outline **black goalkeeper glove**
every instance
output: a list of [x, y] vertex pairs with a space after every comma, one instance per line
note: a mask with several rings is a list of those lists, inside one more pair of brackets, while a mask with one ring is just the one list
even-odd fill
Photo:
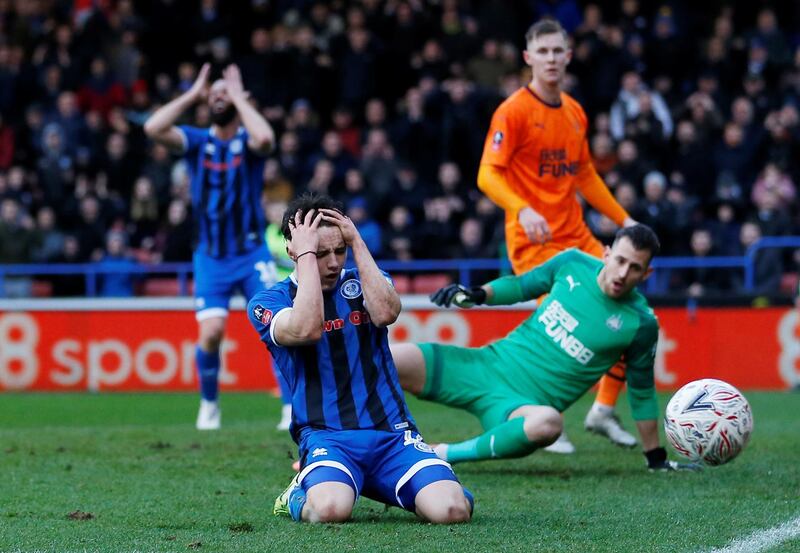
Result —
[[451, 284], [440, 289], [430, 296], [430, 300], [438, 306], [449, 307], [452, 303], [459, 307], [466, 308], [476, 305], [480, 305], [486, 302], [486, 291], [481, 287], [477, 287], [467, 288], [459, 284]]
[[698, 471], [702, 469], [701, 465], [694, 463], [679, 463], [675, 461], [668, 460], [666, 449], [662, 447], [658, 447], [644, 452], [647, 462], [647, 467], [651, 472], [694, 471]]

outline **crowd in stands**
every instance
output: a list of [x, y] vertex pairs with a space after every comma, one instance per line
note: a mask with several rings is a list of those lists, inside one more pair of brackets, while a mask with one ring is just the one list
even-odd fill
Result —
[[[217, 70], [237, 62], [254, 101], [276, 130], [279, 142], [264, 171], [265, 202], [281, 202], [310, 189], [341, 199], [378, 259], [474, 258], [503, 256], [502, 213], [476, 189], [476, 172], [492, 111], [507, 96], [530, 80], [521, 56], [526, 28], [542, 15], [556, 17], [572, 35], [573, 53], [566, 89], [585, 107], [590, 121], [590, 143], [595, 165], [619, 201], [635, 219], [652, 225], [662, 239], [665, 255], [737, 255], [760, 236], [800, 234], [796, 188], [800, 180], [800, 7], [797, 2], [710, 2], [625, 0], [595, 3], [572, 0], [256, 0], [229, 2], [218, 0], [0, 0], [0, 263], [99, 262], [110, 266], [190, 260], [192, 249], [191, 209], [186, 166], [161, 146], [146, 141], [141, 124], [155, 108], [190, 87], [202, 62], [210, 61]], [[664, 286], [702, 296], [737, 289], [742, 283], [712, 270], [674, 272]], [[781, 253], [761, 256], [759, 287], [772, 287], [783, 272], [796, 270], [797, 259]], [[615, 229], [611, 222], [588, 209], [586, 216], [594, 233], [609, 242]], [[208, 107], [199, 104], [185, 124], [210, 126]], [[79, 278], [60, 279], [56, 294], [81, 293]], [[134, 282], [104, 282], [108, 294], [130, 294]]]

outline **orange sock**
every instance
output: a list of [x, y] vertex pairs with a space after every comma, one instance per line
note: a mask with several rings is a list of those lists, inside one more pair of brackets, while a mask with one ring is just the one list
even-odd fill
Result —
[[614, 407], [625, 383], [625, 362], [619, 361], [601, 378], [597, 395], [595, 399], [596, 403], [612, 408]]

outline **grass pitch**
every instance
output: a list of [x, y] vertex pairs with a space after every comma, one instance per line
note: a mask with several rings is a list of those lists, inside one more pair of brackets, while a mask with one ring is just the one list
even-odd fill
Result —
[[[644, 458], [638, 450], [623, 450], [583, 431], [580, 424], [591, 399], [586, 397], [566, 414], [568, 432], [579, 452], [565, 457], [541, 452], [517, 461], [493, 461], [456, 466], [457, 474], [476, 496], [476, 511], [472, 524], [442, 527], [421, 523], [411, 514], [361, 498], [351, 523], [336, 525], [302, 525], [271, 515], [273, 501], [291, 479], [290, 459], [297, 450], [286, 434], [274, 430], [280, 408], [277, 400], [261, 394], [223, 394], [223, 431], [202, 433], [193, 429], [197, 397], [179, 394], [0, 394], [0, 551], [80, 552], [187, 551], [240, 552], [263, 551], [426, 551], [579, 551], [694, 552], [719, 547], [757, 530], [773, 527], [800, 516], [800, 433], [798, 393], [747, 393], [754, 412], [756, 430], [746, 451], [731, 464], [697, 474], [649, 474], [644, 468]], [[466, 414], [412, 399], [410, 405], [425, 438], [432, 442], [470, 437], [480, 431], [476, 421]], [[783, 543], [774, 550], [800, 552], [800, 539]], [[619, 406], [628, 427], [632, 427], [624, 400]]]

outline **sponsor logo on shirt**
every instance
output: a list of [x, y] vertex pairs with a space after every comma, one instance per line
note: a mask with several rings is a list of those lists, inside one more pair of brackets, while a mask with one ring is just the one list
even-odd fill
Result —
[[566, 176], [576, 176], [580, 167], [579, 161], [572, 161], [567, 159], [567, 153], [565, 149], [541, 149], [539, 157], [538, 177], [550, 176], [558, 178]]
[[594, 357], [595, 353], [583, 344], [573, 333], [579, 324], [578, 320], [569, 313], [557, 300], [553, 299], [536, 319], [543, 324], [545, 333], [566, 353], [584, 366]]

